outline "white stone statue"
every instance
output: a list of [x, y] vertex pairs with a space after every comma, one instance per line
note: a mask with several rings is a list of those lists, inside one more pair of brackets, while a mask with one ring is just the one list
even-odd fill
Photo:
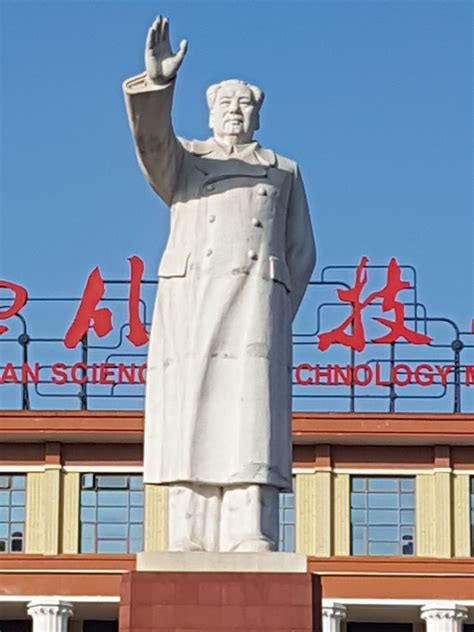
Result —
[[185, 40], [174, 55], [170, 48], [167, 19], [158, 17], [148, 33], [145, 57], [146, 72], [124, 82], [126, 105], [140, 166], [151, 187], [171, 209], [170, 236], [158, 270], [159, 284], [151, 331], [146, 392], [144, 482], [169, 485], [169, 551], [238, 551], [255, 552], [276, 550], [278, 541], [278, 493], [291, 488], [291, 436], [292, 320], [299, 307], [315, 263], [315, 246], [303, 183], [295, 163], [261, 147], [252, 137], [259, 126], [259, 114], [264, 95], [259, 88], [234, 79], [209, 87], [207, 94], [213, 138], [203, 141], [191, 141], [176, 137], [171, 123], [171, 109], [176, 75], [187, 51]]

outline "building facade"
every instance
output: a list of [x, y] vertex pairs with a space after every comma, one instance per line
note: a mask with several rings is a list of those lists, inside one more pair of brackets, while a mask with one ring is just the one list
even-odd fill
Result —
[[[280, 549], [306, 554], [309, 570], [322, 578], [323, 632], [421, 632], [474, 630], [474, 415], [465, 414], [295, 413], [293, 423], [293, 453], [294, 491], [280, 498]], [[61, 630], [72, 632], [111, 632], [117, 630], [119, 594], [122, 575], [135, 568], [136, 551], [165, 549], [167, 540], [166, 487], [142, 485], [143, 417], [136, 412], [4, 411], [0, 413], [0, 632], [44, 631], [47, 620], [63, 621]]]

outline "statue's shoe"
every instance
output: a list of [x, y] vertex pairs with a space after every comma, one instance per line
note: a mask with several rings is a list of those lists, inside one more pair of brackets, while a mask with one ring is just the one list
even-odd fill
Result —
[[233, 546], [232, 552], [246, 552], [259, 553], [266, 552], [275, 551], [277, 547], [273, 541], [262, 536], [263, 537], [257, 537], [249, 538], [244, 540], [234, 547]]
[[205, 550], [202, 546], [195, 542], [189, 539], [184, 539], [174, 543], [173, 547], [169, 549], [170, 551], [177, 552], [204, 551]]

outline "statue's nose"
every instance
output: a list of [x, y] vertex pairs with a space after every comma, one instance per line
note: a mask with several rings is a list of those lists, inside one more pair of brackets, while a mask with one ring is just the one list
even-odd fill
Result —
[[239, 101], [236, 99], [232, 101], [230, 105], [230, 111], [233, 112], [239, 112], [240, 110], [240, 108]]

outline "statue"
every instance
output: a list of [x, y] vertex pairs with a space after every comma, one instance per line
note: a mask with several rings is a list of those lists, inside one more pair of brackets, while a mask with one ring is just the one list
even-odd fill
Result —
[[259, 88], [234, 79], [208, 88], [209, 124], [214, 136], [206, 141], [186, 140], [175, 136], [170, 117], [176, 76], [188, 48], [184, 40], [175, 55], [170, 49], [168, 19], [158, 16], [148, 33], [145, 56], [146, 72], [124, 82], [127, 111], [141, 169], [155, 192], [172, 209], [169, 239], [159, 267], [159, 286], [151, 329], [146, 392], [144, 482], [169, 486], [169, 551], [211, 551], [258, 552], [278, 549], [278, 493], [291, 488], [291, 431], [292, 321], [299, 307], [315, 263], [315, 248], [307, 201], [297, 164], [260, 146], [252, 137], [259, 126], [259, 113], [265, 96]]

